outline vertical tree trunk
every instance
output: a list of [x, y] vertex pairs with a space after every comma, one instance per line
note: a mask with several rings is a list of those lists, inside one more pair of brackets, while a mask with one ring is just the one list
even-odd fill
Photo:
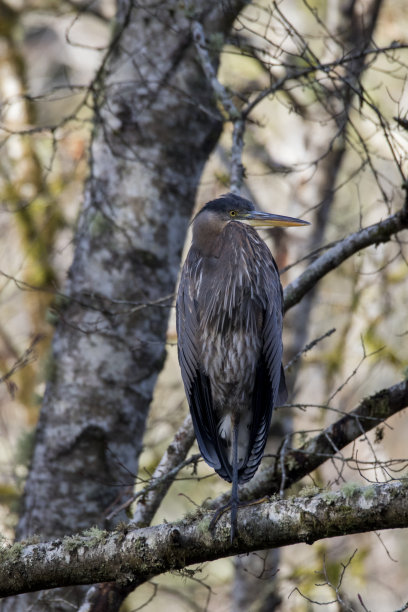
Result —
[[[65, 292], [68, 297], [60, 302], [60, 320], [54, 337], [51, 370], [38, 427], [32, 464], [26, 487], [18, 533], [20, 539], [37, 532], [46, 538], [70, 533], [96, 524], [105, 526], [104, 510], [114, 502], [124, 484], [131, 486], [141, 448], [146, 418], [155, 382], [165, 356], [165, 338], [171, 295], [174, 291], [186, 230], [202, 169], [222, 127], [213, 96], [197, 62], [190, 32], [191, 11], [175, 0], [143, 3], [141, 7], [128, 0], [119, 1], [116, 31], [110, 52], [93, 85], [95, 108], [95, 127], [92, 145], [90, 174], [85, 191], [83, 208], [76, 236], [75, 254]], [[227, 32], [243, 3], [239, 1], [224, 2], [196, 2], [195, 15], [210, 33]], [[38, 600], [36, 594], [10, 600], [3, 609], [12, 610], [33, 609], [72, 610], [72, 604], [64, 604], [63, 597], [75, 602], [75, 596], [64, 592], [55, 597], [55, 592]]]

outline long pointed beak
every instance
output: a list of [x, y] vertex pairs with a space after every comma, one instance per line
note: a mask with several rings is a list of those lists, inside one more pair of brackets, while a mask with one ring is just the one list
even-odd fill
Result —
[[257, 211], [252, 211], [241, 220], [253, 226], [259, 228], [280, 227], [303, 226], [310, 225], [309, 222], [296, 218], [278, 215]]

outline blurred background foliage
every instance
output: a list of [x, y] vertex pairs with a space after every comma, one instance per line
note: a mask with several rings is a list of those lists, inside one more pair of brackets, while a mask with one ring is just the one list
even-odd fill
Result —
[[[0, 379], [0, 519], [1, 533], [11, 539], [34, 439], [34, 432], [46, 380], [53, 375], [49, 351], [53, 325], [63, 314], [65, 277], [71, 262], [76, 221], [89, 165], [88, 147], [92, 132], [93, 83], [107, 49], [114, 26], [114, 1], [0, 0]], [[244, 193], [265, 210], [307, 218], [314, 223], [309, 231], [263, 233], [275, 255], [286, 286], [308, 263], [304, 256], [400, 209], [404, 198], [398, 166], [406, 171], [408, 106], [407, 53], [404, 49], [370, 55], [362, 84], [349, 109], [346, 130], [335, 132], [326, 104], [336, 109], [336, 91], [330, 91], [325, 75], [317, 70], [290, 82], [284, 90], [263, 100], [252, 114], [245, 137], [244, 162], [246, 173]], [[407, 247], [405, 237], [358, 254], [321, 281], [300, 347], [335, 327], [335, 331], [303, 356], [289, 372], [295, 408], [280, 410], [275, 422], [290, 415], [301, 440], [331, 423], [341, 411], [351, 411], [363, 397], [408, 376]], [[404, 531], [354, 536], [284, 549], [279, 561], [278, 588], [282, 611], [365, 609], [380, 611], [398, 609], [408, 598], [406, 575], [408, 570], [407, 535]], [[213, 32], [209, 44], [222, 51], [219, 78], [233, 93], [238, 108], [250, 93], [261, 92], [283, 74], [284, 67], [309, 68], [316, 58], [336, 57], [336, 45], [328, 34], [333, 7], [331, 1], [284, 0], [276, 4], [262, 1], [247, 7], [237, 22], [235, 33], [226, 41]], [[308, 494], [309, 485], [331, 490], [350, 482], [374, 482], [407, 475], [406, 416], [403, 412], [352, 445], [294, 488], [293, 493]], [[147, 610], [227, 610], [230, 604], [234, 565], [228, 559], [190, 571], [163, 576], [142, 587], [126, 602], [129, 610], [145, 604]], [[174, 312], [170, 313], [168, 357], [155, 394], [136, 487], [146, 482], [187, 411], [177, 364]], [[201, 461], [180, 475], [154, 521], [175, 520], [227, 486]], [[197, 205], [228, 190], [231, 125], [227, 123], [220, 141], [203, 174]], [[384, 1], [373, 38], [378, 48], [407, 43], [408, 17], [404, 0]], [[316, 183], [322, 162], [337, 147], [344, 147], [334, 183], [327, 223], [318, 218], [322, 203]], [[286, 316], [284, 338], [288, 362], [299, 349], [296, 337], [299, 313]], [[259, 580], [265, 580], [268, 563], [259, 557]], [[321, 224], [321, 242], [311, 233]]]

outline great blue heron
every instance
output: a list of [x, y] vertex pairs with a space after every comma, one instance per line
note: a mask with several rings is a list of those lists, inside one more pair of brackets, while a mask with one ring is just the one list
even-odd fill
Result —
[[291, 226], [307, 225], [307, 221], [256, 211], [249, 200], [233, 194], [227, 194], [206, 204], [194, 218], [192, 243], [182, 271], [177, 301], [178, 356], [185, 390], [199, 447], [203, 458], [222, 478], [232, 483], [231, 506], [231, 542], [237, 531], [238, 485], [249, 481], [257, 470], [263, 455], [274, 405], [285, 403], [287, 395], [282, 362], [282, 289], [276, 264], [268, 247], [252, 227]]

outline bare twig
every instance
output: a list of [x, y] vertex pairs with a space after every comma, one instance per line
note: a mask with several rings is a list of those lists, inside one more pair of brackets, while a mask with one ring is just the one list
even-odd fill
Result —
[[0, 384], [5, 383], [9, 392], [13, 396], [16, 389], [16, 385], [10, 380], [13, 375], [18, 371], [22, 369], [31, 363], [36, 360], [37, 356], [35, 350], [36, 345], [44, 338], [44, 335], [38, 333], [34, 338], [27, 349], [23, 353], [15, 362], [11, 368], [2, 376], [0, 378]]
[[231, 93], [219, 81], [208, 51], [204, 31], [202, 25], [195, 20], [192, 25], [192, 32], [198, 55], [204, 72], [213, 89], [214, 93], [224, 112], [225, 119], [233, 123], [233, 133], [231, 153], [231, 163], [230, 192], [239, 194], [244, 175], [244, 168], [242, 164], [242, 154], [244, 142], [245, 122], [239, 110], [233, 102]]
[[309, 343], [300, 351], [287, 363], [285, 367], [285, 371], [290, 369], [292, 365], [300, 359], [302, 355], [306, 353], [316, 346], [320, 341], [332, 335], [336, 330], [334, 327], [322, 335], [315, 339]]

